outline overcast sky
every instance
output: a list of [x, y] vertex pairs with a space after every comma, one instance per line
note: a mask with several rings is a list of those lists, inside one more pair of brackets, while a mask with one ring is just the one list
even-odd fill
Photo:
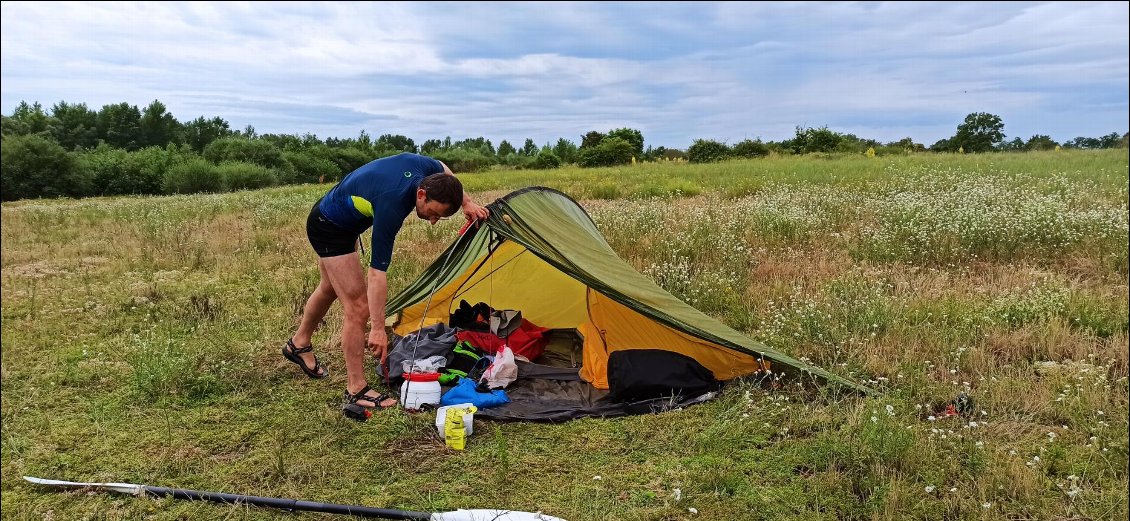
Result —
[[92, 109], [124, 101], [142, 108], [159, 99], [180, 122], [220, 115], [236, 130], [252, 124], [259, 133], [314, 134], [321, 138], [400, 133], [416, 140], [486, 136], [497, 146], [503, 138], [520, 147], [527, 137], [541, 145], [563, 136], [577, 143], [584, 132], [624, 127], [640, 129], [647, 145], [685, 148], [699, 137], [734, 143], [746, 138], [778, 141], [793, 137], [795, 126], [821, 127], [887, 142], [909, 137], [928, 146], [951, 135], [969, 112], [988, 112], [1002, 117], [1008, 138], [1046, 134], [1058, 141], [1128, 132], [1130, 17], [1127, 2], [914, 2], [692, 3], [668, 2], [529, 3], [207, 2], [198, 3], [2, 2], [1, 110], [9, 116], [20, 101], [84, 103]]

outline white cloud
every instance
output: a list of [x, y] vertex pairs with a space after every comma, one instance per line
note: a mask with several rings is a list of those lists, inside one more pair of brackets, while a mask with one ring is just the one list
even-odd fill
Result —
[[123, 101], [143, 106], [158, 98], [183, 122], [199, 115], [225, 117], [237, 128], [250, 124], [262, 132], [315, 133], [323, 137], [397, 132], [417, 139], [484, 136], [494, 140], [544, 142], [622, 126], [641, 129], [650, 145], [684, 147], [699, 137], [732, 141], [753, 137], [775, 140], [790, 138], [796, 125], [821, 126], [885, 141], [909, 136], [927, 144], [951, 135], [966, 113], [986, 111], [1002, 115], [1009, 136], [1047, 134], [1058, 140], [1126, 131], [1130, 43], [1127, 4], [1114, 2], [1070, 3], [892, 2], [864, 3], [392, 3], [322, 2], [88, 3], [4, 2], [0, 40], [2, 110], [9, 114], [19, 101], [84, 102], [93, 108]]

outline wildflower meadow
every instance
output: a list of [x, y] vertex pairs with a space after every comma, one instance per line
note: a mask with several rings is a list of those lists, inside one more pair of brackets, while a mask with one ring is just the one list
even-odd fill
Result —
[[[313, 342], [333, 374], [326, 380], [308, 380], [279, 354], [319, 276], [304, 230], [307, 211], [330, 185], [312, 184], [220, 194], [17, 201], [2, 205], [2, 518], [7, 519], [322, 519], [314, 514], [86, 492], [52, 492], [26, 484], [21, 475], [80, 481], [124, 482], [422, 511], [486, 508], [540, 511], [572, 521], [599, 520], [1127, 519], [1128, 483], [1128, 161], [1125, 149], [981, 154], [915, 154], [906, 156], [774, 157], [709, 164], [644, 163], [616, 168], [489, 171], [460, 175], [469, 191], [483, 203], [530, 184], [557, 188], [579, 200], [619, 256], [672, 294], [754, 339], [877, 390], [862, 396], [815, 381], [786, 378], [731, 381], [713, 401], [659, 414], [553, 423], [476, 422], [464, 451], [448, 450], [428, 414], [389, 410], [356, 424], [338, 410], [346, 376], [338, 339], [342, 311], [335, 305]], [[405, 287], [443, 251], [462, 224], [456, 219], [432, 226], [410, 216], [398, 238], [389, 275], [390, 293]]]

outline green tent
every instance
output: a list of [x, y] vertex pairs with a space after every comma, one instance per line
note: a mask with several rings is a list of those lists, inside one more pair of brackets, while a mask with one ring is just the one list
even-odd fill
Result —
[[867, 393], [870, 389], [794, 358], [750, 338], [686, 304], [631, 267], [611, 249], [586, 211], [567, 195], [549, 188], [531, 187], [512, 192], [489, 205], [490, 217], [482, 226], [468, 229], [415, 281], [388, 301], [388, 323], [399, 336], [427, 326], [446, 322], [462, 302], [483, 302], [495, 309], [521, 310], [523, 317], [536, 325], [558, 331], [574, 331], [579, 355], [573, 358], [577, 378], [600, 391], [609, 389], [608, 361], [615, 352], [638, 350], [657, 350], [678, 353], [699, 362], [720, 382], [765, 371], [810, 375], [828, 383]]

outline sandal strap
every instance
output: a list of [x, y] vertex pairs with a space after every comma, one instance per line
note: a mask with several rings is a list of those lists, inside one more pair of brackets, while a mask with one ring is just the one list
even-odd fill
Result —
[[289, 339], [287, 342], [290, 352], [294, 354], [301, 354], [313, 351], [313, 347], [312, 345], [300, 348], [293, 343], [293, 339]]
[[357, 393], [351, 394], [346, 390], [347, 400], [351, 403], [355, 403], [360, 400], [372, 401], [373, 397], [366, 396], [366, 393], [372, 390], [371, 386], [367, 385]]
[[393, 399], [393, 396], [382, 393], [378, 393], [378, 395], [374, 397], [372, 396], [367, 396], [363, 399], [375, 403], [378, 408], [382, 408], [381, 403], [389, 399]]
[[374, 389], [367, 385], [367, 386], [357, 393], [352, 395], [347, 391], [344, 393], [346, 404], [356, 404], [361, 400], [372, 402], [374, 406], [361, 406], [370, 409], [380, 408], [381, 409], [392, 406], [381, 406], [382, 402], [391, 399], [396, 399], [393, 395], [378, 392], [378, 396], [371, 396], [364, 394]]

